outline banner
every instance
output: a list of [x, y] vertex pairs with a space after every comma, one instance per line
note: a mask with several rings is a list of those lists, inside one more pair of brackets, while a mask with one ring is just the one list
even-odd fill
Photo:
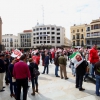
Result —
[[76, 52], [74, 53], [68, 57], [72, 60], [70, 61], [74, 63], [74, 65], [75, 69], [76, 68], [83, 62], [83, 58], [79, 52]]
[[11, 55], [11, 56], [15, 58], [16, 56], [17, 58], [18, 59], [23, 55], [21, 51], [17, 49], [13, 50], [13, 51]]

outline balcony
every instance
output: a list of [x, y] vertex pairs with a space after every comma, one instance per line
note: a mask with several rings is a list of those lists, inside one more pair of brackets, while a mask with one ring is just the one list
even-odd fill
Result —
[[80, 39], [80, 37], [76, 37], [76, 39]]

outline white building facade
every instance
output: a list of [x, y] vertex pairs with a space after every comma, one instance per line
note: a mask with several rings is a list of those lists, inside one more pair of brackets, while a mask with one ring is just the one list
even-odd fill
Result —
[[34, 27], [33, 28], [33, 29], [32, 38], [33, 36], [32, 41], [32, 45], [33, 43], [32, 47], [36, 48], [38, 46], [46, 46], [59, 47], [64, 46], [64, 42], [65, 32], [65, 28], [60, 26], [52, 25], [38, 25]]
[[2, 35], [2, 43], [5, 47], [5, 50], [9, 50], [18, 48], [18, 36], [16, 36], [12, 34], [4, 34], [6, 35]]
[[44, 48], [55, 47], [53, 48], [59, 47], [70, 46], [69, 40], [65, 37], [65, 28], [60, 26], [52, 25], [36, 25], [36, 26], [31, 29], [33, 30], [25, 30], [21, 33], [18, 33], [18, 45], [20, 49], [25, 49], [36, 48], [40, 48], [40, 50], [43, 46]]

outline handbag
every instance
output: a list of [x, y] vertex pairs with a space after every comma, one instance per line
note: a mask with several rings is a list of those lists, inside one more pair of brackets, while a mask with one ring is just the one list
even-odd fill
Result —
[[33, 75], [31, 76], [36, 77], [40, 75], [40, 72], [35, 68], [33, 68]]

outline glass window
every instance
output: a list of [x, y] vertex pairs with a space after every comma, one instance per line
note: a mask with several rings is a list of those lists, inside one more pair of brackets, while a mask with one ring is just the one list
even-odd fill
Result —
[[51, 29], [49, 28], [51, 27], [47, 27], [47, 30]]
[[79, 32], [79, 29], [77, 29], [77, 32]]
[[55, 41], [52, 41], [52, 43], [55, 43]]
[[43, 28], [43, 30], [46, 30], [46, 28]]
[[57, 35], [60, 35], [60, 33], [57, 33]]
[[42, 28], [39, 29], [42, 30]]
[[47, 41], [47, 43], [50, 43], [50, 41]]
[[87, 37], [90, 37], [90, 33], [87, 33]]
[[60, 43], [60, 41], [57, 41], [57, 43]]
[[54, 26], [53, 28], [52, 26], [51, 30], [55, 30]]
[[57, 39], [60, 39], [60, 37], [57, 37]]
[[60, 28], [57, 28], [57, 31], [60, 31]]
[[47, 32], [47, 34], [50, 34], [50, 32]]
[[55, 34], [55, 32], [52, 32], [52, 34]]

